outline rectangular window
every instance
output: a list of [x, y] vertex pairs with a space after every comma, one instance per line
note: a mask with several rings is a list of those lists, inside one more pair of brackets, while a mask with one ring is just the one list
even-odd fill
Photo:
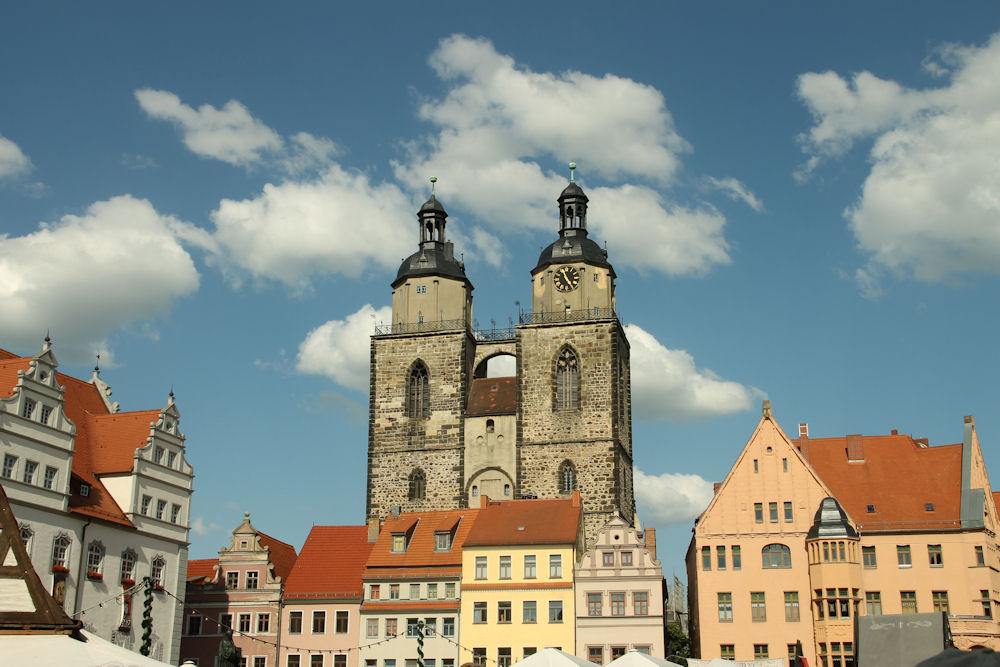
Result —
[[735, 660], [735, 646], [732, 644], [721, 644], [720, 647], [720, 657], [725, 660]]
[[933, 611], [938, 612], [949, 612], [948, 594], [947, 591], [932, 591]]
[[289, 625], [288, 630], [290, 634], [300, 634], [302, 630], [303, 611], [293, 611], [289, 613]]
[[524, 555], [524, 579], [532, 579], [536, 578], [536, 555]]
[[259, 613], [257, 619], [257, 633], [270, 633], [270, 613]]
[[28, 484], [33, 484], [34, 477], [38, 466], [38, 463], [34, 461], [26, 460], [24, 469], [23, 474], [23, 481]]
[[711, 548], [708, 546], [704, 546], [701, 548], [702, 562], [702, 567], [704, 571], [709, 571], [712, 569], [711, 556]]
[[562, 578], [562, 566], [561, 555], [557, 554], [552, 554], [549, 558], [549, 578]]
[[537, 623], [537, 602], [532, 600], [533, 601], [523, 601], [523, 608], [522, 623]]
[[784, 592], [785, 618], [786, 622], [798, 622], [800, 619], [799, 596], [798, 592]]
[[380, 599], [380, 585], [371, 585], [369, 591], [369, 599], [376, 600]]
[[549, 601], [549, 623], [563, 623], [563, 604], [561, 600]]
[[899, 567], [903, 568], [912, 566], [910, 546], [908, 545], [897, 545], [897, 558]]
[[432, 636], [437, 634], [437, 619], [433, 617], [428, 617], [424, 619], [424, 626], [425, 636]]
[[783, 505], [784, 515], [784, 522], [793, 522], [793, 508], [791, 502], [786, 501]]
[[763, 523], [763, 503], [754, 503], [754, 514], [756, 523]]
[[882, 615], [882, 608], [880, 592], [874, 591], [870, 592], [866, 592], [866, 613], [870, 616], [878, 616]]
[[164, 456], [165, 451], [163, 447], [157, 446], [154, 451], [154, 460], [157, 464], [161, 463]]
[[24, 404], [22, 416], [26, 418], [31, 418], [36, 405], [36, 402], [30, 399], [27, 399]]
[[625, 592], [614, 592], [610, 594], [611, 610], [611, 616], [625, 616]]
[[9, 454], [5, 454], [2, 469], [2, 477], [8, 479], [12, 479], [14, 470], [16, 466], [17, 457]]
[[497, 622], [509, 624], [512, 620], [511, 613], [511, 601], [498, 601], [498, 613]]
[[474, 665], [482, 666], [486, 665], [486, 647], [476, 647], [472, 649], [472, 661]]
[[427, 598], [431, 600], [438, 599], [438, 583], [427, 583]]
[[497, 667], [510, 667], [511, 663], [511, 647], [499, 647], [498, 650]]
[[588, 612], [588, 616], [592, 616], [594, 617], [602, 615], [602, 593], [588, 593], [587, 596]]
[[942, 549], [941, 545], [928, 545], [928, 551], [929, 563], [931, 567], [943, 567], [943, 562]]
[[455, 633], [455, 617], [444, 617], [442, 623], [442, 635], [446, 637], [453, 637]]
[[765, 592], [751, 592], [751, 617], [753, 622], [766, 622], [766, 611]]
[[325, 633], [325, 611], [314, 611], [312, 615], [312, 634], [321, 634]]
[[420, 584], [410, 584], [409, 589], [409, 600], [420, 600]]
[[299, 655], [288, 655], [287, 660], [286, 667], [300, 667], [301, 664]]
[[718, 621], [728, 623], [733, 621], [732, 593], [728, 592], [722, 592], [717, 594], [718, 602]]
[[406, 637], [417, 637], [419, 634], [419, 618], [407, 618], [406, 633]]
[[251, 614], [246, 613], [244, 614], [239, 614], [238, 629], [240, 633], [249, 633], [251, 626]]
[[175, 461], [176, 457], [176, 453], [172, 451], [169, 451], [167, 457], [167, 466], [173, 468]]
[[[333, 661], [333, 667], [347, 667], [347, 654], [335, 654]], [[426, 666], [430, 667], [430, 665]]]
[[977, 566], [984, 566], [985, 564], [983, 546], [975, 546], [975, 552], [976, 562]]
[[40, 415], [40, 421], [43, 425], [47, 425], [49, 421], [50, 416], [52, 412], [52, 407], [43, 405]]
[[480, 602], [474, 602], [473, 607], [473, 623], [479, 624], [483, 624], [487, 622], [487, 603], [484, 601]]
[[767, 659], [769, 656], [768, 644], [754, 644], [754, 660], [763, 659]]
[[614, 552], [602, 552], [602, 562], [603, 566], [608, 567], [614, 566]]
[[181, 505], [177, 504], [173, 504], [171, 510], [171, 517], [170, 519], [171, 523], [178, 523], [181, 509]]
[[614, 660], [623, 656], [624, 656], [626, 647], [622, 646], [612, 646], [610, 652], [610, 656], [612, 660]]
[[634, 614], [637, 616], [643, 616], [648, 615], [648, 592], [633, 592]]
[[233, 618], [231, 614], [220, 614], [219, 621], [219, 633], [223, 635], [225, 630], [233, 628]]
[[451, 533], [447, 531], [435, 532], [435, 551], [449, 551], [451, 548]]
[[769, 514], [769, 519], [771, 523], [778, 523], [778, 509], [777, 502], [771, 502], [768, 504]]
[[588, 646], [587, 661], [603, 666], [604, 658], [603, 646]]
[[900, 595], [901, 597], [902, 614], [913, 614], [917, 613], [917, 604], [915, 591], [901, 591]]
[[375, 618], [367, 618], [366, 621], [366, 638], [377, 638], [379, 635], [379, 619]]
[[235, 571], [230, 571], [226, 573], [226, 589], [234, 589], [238, 588], [239, 577], [239, 573]]
[[310, 667], [323, 667], [324, 663], [324, 656], [321, 654], [312, 654], [310, 657]]
[[187, 630], [187, 635], [201, 635], [202, 617], [198, 615], [193, 615], [188, 617]]
[[734, 570], [741, 570], [741, 549], [739, 545], [732, 545], [731, 548], [732, 561]]
[[258, 589], [258, 576], [259, 576], [257, 571], [248, 571], [246, 574], [246, 589]]
[[398, 630], [398, 619], [392, 618], [387, 618], [385, 622], [385, 631], [386, 637], [396, 637]]
[[499, 579], [511, 579], [512, 573], [511, 556], [499, 556]]
[[43, 484], [44, 489], [54, 489], [55, 480], [57, 473], [57, 468], [51, 466], [47, 466], [44, 473]]
[[990, 598], [990, 594], [989, 590], [980, 590], [981, 596], [980, 601], [982, 605], [983, 609], [983, 616], [987, 618], [992, 618], [992, 603]]
[[479, 580], [483, 580], [487, 578], [487, 558], [484, 556], [477, 556], [475, 559], [475, 579]]
[[621, 565], [624, 566], [629, 566], [633, 565], [633, 553], [630, 551], [624, 551], [620, 553]]
[[406, 551], [405, 535], [404, 534], [392, 534], [391, 551], [397, 553], [401, 553]]
[[148, 495], [143, 495], [141, 501], [141, 515], [148, 515], [152, 501], [152, 497]]
[[755, 473], [759, 473], [759, 463], [758, 459], [753, 459], [754, 474]]
[[155, 517], [159, 520], [163, 520], [165, 514], [167, 503], [165, 500], [159, 499], [157, 501], [156, 512]]
[[336, 611], [335, 618], [335, 633], [343, 634], [348, 632], [349, 620], [349, 616], [347, 611]]
[[726, 570], [726, 546], [716, 546], [717, 566], [717, 570]]
[[786, 458], [782, 458], [782, 464], [783, 472], [787, 473], [788, 471], [788, 459]]
[[456, 598], [456, 583], [445, 583], [445, 597], [448, 599], [452, 599]]
[[523, 647], [522, 653], [524, 658], [526, 658], [537, 653], [537, 647]]
[[400, 596], [400, 590], [398, 584], [391, 584], [389, 594], [390, 592], [389, 598], [392, 600], [398, 600]]
[[876, 546], [862, 546], [863, 560], [863, 566], [867, 569], [873, 569], [877, 568]]

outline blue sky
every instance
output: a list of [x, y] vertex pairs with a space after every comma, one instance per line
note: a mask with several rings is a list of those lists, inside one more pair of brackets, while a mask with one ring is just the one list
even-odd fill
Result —
[[529, 271], [556, 231], [555, 202], [573, 159], [591, 200], [591, 235], [607, 246], [618, 275], [618, 307], [632, 344], [637, 492], [642, 520], [658, 527], [665, 568], [680, 571], [692, 521], [749, 437], [766, 396], [787, 433], [808, 421], [813, 437], [904, 431], [942, 445], [960, 440], [963, 414], [975, 414], [988, 464], [1000, 465], [996, 341], [1000, 255], [1000, 11], [993, 3], [838, 3], [825, 8], [801, 3], [576, 3], [543, 5], [428, 4], [222, 3], [7, 3], [0, 36], [0, 348], [32, 355], [50, 328], [63, 371], [85, 378], [101, 350], [102, 374], [125, 411], [160, 407], [173, 386], [196, 473], [191, 557], [212, 557], [247, 510], [259, 529], [300, 547], [311, 525], [363, 522], [367, 431], [367, 333], [386, 313], [397, 263], [416, 247], [415, 213], [434, 175], [457, 251], [464, 253], [479, 326], [504, 325], [529, 298]]

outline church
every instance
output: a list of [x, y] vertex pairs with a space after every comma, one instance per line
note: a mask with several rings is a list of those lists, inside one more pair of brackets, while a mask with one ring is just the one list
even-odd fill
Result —
[[[475, 330], [472, 322], [473, 285], [445, 232], [448, 214], [433, 192], [417, 213], [417, 250], [404, 260], [392, 282], [392, 323], [377, 326], [371, 339], [370, 400], [366, 517], [370, 524], [392, 513], [479, 506], [483, 495], [491, 499], [556, 498], [581, 492], [587, 541], [616, 513], [631, 520], [634, 516], [629, 344], [615, 308], [615, 273], [606, 251], [587, 235], [587, 195], [573, 179], [573, 163], [570, 182], [558, 197], [558, 236], [541, 253], [531, 273], [531, 307], [512, 329]], [[488, 377], [487, 362], [499, 356], [514, 357], [516, 372], [512, 377]]]

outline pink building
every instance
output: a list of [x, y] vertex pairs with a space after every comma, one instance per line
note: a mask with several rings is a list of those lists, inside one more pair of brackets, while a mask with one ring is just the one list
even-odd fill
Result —
[[359, 664], [360, 610], [362, 599], [362, 573], [374, 543], [369, 541], [367, 526], [313, 526], [286, 584], [280, 613], [281, 645], [279, 659], [281, 667], [355, 667]]
[[278, 618], [282, 590], [296, 560], [296, 554], [293, 547], [256, 530], [251, 523], [248, 512], [239, 526], [233, 531], [230, 546], [220, 550], [218, 559], [193, 560], [189, 562], [181, 646], [181, 660], [193, 660], [198, 665], [213, 666], [225, 628], [233, 628], [233, 643], [241, 650], [247, 667], [274, 667], [278, 664], [277, 648], [280, 638]]

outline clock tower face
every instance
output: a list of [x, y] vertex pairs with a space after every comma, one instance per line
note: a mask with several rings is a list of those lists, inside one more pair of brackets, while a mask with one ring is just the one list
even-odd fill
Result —
[[553, 278], [553, 282], [556, 289], [561, 292], [569, 292], [577, 288], [580, 283], [580, 275], [578, 270], [571, 266], [564, 266], [555, 271]]

